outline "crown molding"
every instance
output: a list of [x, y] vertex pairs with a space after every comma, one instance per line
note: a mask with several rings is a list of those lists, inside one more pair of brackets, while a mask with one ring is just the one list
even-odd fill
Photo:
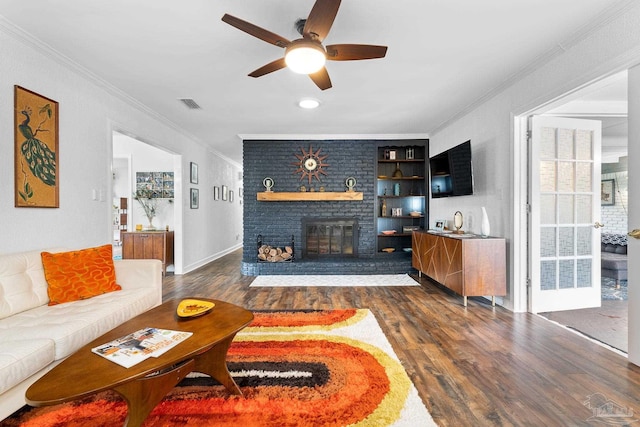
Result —
[[495, 87], [435, 127], [430, 133], [436, 133], [444, 129], [454, 123], [494, 97], [505, 91], [516, 83], [535, 71], [555, 58], [563, 54], [568, 50], [595, 33], [608, 24], [609, 24], [633, 8], [637, 7], [637, 0], [620, 0], [612, 6], [584, 25], [569, 37], [535, 59], [515, 73], [510, 76], [499, 85]]
[[83, 78], [104, 90], [111, 95], [119, 99], [135, 109], [163, 123], [173, 130], [183, 135], [197, 144], [201, 146], [220, 158], [234, 165], [239, 166], [237, 162], [229, 158], [220, 152], [214, 149], [199, 138], [192, 134], [169, 119], [108, 82], [89, 70], [26, 31], [7, 20], [4, 16], [0, 15], [0, 31], [8, 35], [18, 41], [32, 48], [41, 54], [69, 69], [78, 75]]

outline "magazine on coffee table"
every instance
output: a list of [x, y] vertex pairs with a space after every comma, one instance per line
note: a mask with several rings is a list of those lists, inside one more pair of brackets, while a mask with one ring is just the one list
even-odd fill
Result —
[[115, 363], [127, 368], [133, 366], [150, 357], [158, 357], [188, 338], [193, 334], [190, 332], [176, 331], [147, 327], [92, 349], [93, 352]]

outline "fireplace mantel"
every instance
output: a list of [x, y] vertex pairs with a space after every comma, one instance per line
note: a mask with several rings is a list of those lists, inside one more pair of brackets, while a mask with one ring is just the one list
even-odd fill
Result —
[[257, 192], [257, 200], [260, 201], [278, 202], [285, 201], [363, 201], [363, 193], [361, 192], [350, 191], [340, 192], [272, 192]]

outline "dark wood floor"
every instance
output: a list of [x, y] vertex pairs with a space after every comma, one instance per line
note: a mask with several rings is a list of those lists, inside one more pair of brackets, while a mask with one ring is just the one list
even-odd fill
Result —
[[471, 298], [466, 309], [460, 298], [423, 279], [420, 287], [354, 287], [249, 288], [254, 277], [240, 276], [241, 251], [237, 251], [193, 272], [180, 276], [167, 276], [164, 281], [164, 299], [197, 296], [224, 300], [252, 309], [299, 309], [368, 308], [374, 313], [435, 421], [442, 426], [567, 426], [604, 425], [605, 417], [590, 419], [595, 413], [584, 403], [594, 394], [601, 394], [591, 402], [610, 401], [610, 408], [620, 407], [640, 414], [640, 368], [627, 362], [626, 358], [578, 336], [538, 316], [525, 313], [512, 313], [499, 307], [493, 307], [483, 298]]

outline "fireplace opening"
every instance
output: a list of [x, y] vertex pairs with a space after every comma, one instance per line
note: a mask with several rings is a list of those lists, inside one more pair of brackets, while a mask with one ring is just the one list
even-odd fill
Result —
[[356, 257], [358, 252], [359, 228], [357, 219], [353, 218], [303, 218], [302, 222], [302, 234], [303, 240], [302, 244], [303, 258], [338, 257]]

